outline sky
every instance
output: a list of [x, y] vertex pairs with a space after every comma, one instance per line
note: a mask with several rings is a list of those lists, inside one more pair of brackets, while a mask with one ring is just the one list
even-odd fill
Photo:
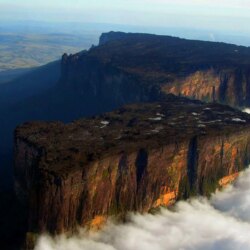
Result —
[[0, 0], [0, 20], [21, 20], [56, 21], [61, 22], [61, 21], [97, 23], [110, 23], [130, 25], [152, 26], [165, 27], [177, 27], [199, 29], [206, 29], [236, 31], [239, 33], [250, 34], [249, 24], [250, 20], [250, 0], [90, 0], [11, 0]]

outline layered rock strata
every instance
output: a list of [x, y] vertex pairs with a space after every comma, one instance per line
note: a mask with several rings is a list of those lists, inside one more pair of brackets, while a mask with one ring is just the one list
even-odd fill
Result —
[[88, 119], [83, 119], [67, 124], [56, 122], [49, 123], [43, 122], [33, 122], [24, 124], [16, 129], [15, 136], [15, 165], [16, 189], [21, 199], [29, 205], [28, 226], [30, 232], [44, 232], [59, 233], [73, 231], [78, 225], [83, 226], [88, 225], [98, 227], [109, 215], [121, 216], [130, 211], [147, 212], [160, 206], [168, 206], [173, 204], [179, 199], [184, 199], [197, 194], [208, 195], [218, 187], [226, 184], [236, 178], [239, 172], [250, 163], [250, 116], [226, 106], [215, 104], [205, 104], [201, 102], [178, 98], [171, 95], [158, 102], [127, 106], [110, 113]]
[[140, 34], [116, 32], [110, 32], [102, 34], [99, 45], [86, 52], [68, 56], [64, 55], [62, 61], [62, 73], [60, 83], [61, 86], [70, 86], [70, 89], [76, 89], [85, 96], [84, 92], [88, 97], [111, 100], [115, 104], [123, 104], [140, 101], [155, 100], [155, 97], [161, 92], [185, 96], [204, 101], [214, 101], [230, 105], [235, 107], [250, 106], [250, 48], [222, 43], [188, 40], [174, 37], [145, 34]]

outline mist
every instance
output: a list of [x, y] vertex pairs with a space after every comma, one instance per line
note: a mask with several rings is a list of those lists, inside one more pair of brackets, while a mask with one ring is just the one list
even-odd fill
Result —
[[250, 114], [250, 108], [246, 108], [242, 110], [244, 112]]
[[41, 236], [37, 243], [35, 250], [153, 250], [178, 250], [182, 249], [219, 250], [240, 250], [250, 249], [250, 171], [249, 169], [242, 173], [237, 181], [223, 190], [213, 194], [210, 200], [200, 197], [184, 202], [178, 202], [173, 210], [163, 209], [156, 215], [148, 214], [144, 215], [136, 214], [130, 215], [129, 222], [125, 224], [120, 224], [110, 221], [104, 229], [99, 232], [91, 233], [81, 230], [78, 235], [68, 238], [64, 236], [53, 238], [46, 236]]

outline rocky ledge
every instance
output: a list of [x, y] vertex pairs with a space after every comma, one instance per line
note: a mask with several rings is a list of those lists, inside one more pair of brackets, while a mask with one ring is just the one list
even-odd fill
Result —
[[83, 119], [67, 124], [56, 122], [33, 122], [24, 124], [16, 129], [15, 136], [15, 165], [16, 189], [19, 196], [29, 207], [28, 224], [29, 232], [48, 232], [53, 233], [72, 232], [78, 225], [85, 226], [98, 226], [105, 221], [108, 216], [122, 216], [130, 211], [147, 212], [160, 206], [169, 206], [173, 204], [179, 199], [184, 199], [197, 194], [208, 195], [220, 185], [223, 186], [235, 179], [240, 171], [249, 164], [250, 156], [250, 116], [227, 106], [216, 104], [205, 104], [199, 101], [194, 101], [169, 95], [161, 101], [127, 106], [110, 113], [88, 119]]

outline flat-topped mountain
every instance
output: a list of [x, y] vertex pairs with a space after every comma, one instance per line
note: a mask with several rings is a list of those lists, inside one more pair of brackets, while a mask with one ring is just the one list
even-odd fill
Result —
[[99, 74], [93, 76], [93, 69], [86, 72], [87, 65], [93, 64], [99, 67], [109, 68], [111, 71], [115, 72], [116, 78], [109, 78], [117, 88], [121, 85], [124, 78], [129, 77], [140, 87], [141, 92], [150, 91], [153, 85], [159, 87], [163, 92], [186, 96], [207, 101], [216, 101], [236, 106], [250, 105], [250, 48], [222, 43], [209, 42], [189, 40], [166, 36], [162, 36], [145, 34], [139, 34], [116, 32], [104, 33], [100, 38], [100, 45], [90, 50], [89, 52], [82, 55], [78, 54], [68, 57], [64, 56], [61, 82], [71, 85], [72, 88], [80, 88], [86, 82], [86, 78], [92, 76], [92, 78], [88, 78], [88, 82], [92, 82], [91, 88], [93, 95], [98, 94], [99, 87], [109, 86], [104, 83], [101, 86], [93, 84], [99, 79]]
[[[42, 79], [46, 74], [46, 66], [38, 80], [36, 74], [23, 89], [21, 79], [17, 81], [19, 86], [14, 98], [16, 102], [9, 104], [1, 103], [0, 112], [5, 119], [1, 127], [2, 137], [5, 145], [9, 145], [12, 131], [17, 124], [30, 120], [53, 120], [70, 121], [77, 118], [106, 112], [130, 103], [149, 101], [157, 100], [161, 92], [178, 94], [206, 101], [215, 101], [236, 106], [247, 106], [250, 102], [250, 86], [249, 81], [250, 49], [246, 47], [227, 44], [188, 40], [173, 37], [144, 34], [139, 34], [116, 32], [102, 34], [100, 41], [100, 45], [73, 55], [63, 55], [61, 62], [61, 73], [58, 81], [58, 68], [49, 67], [49, 81], [42, 87]], [[3, 99], [9, 100], [14, 99], [7, 87], [2, 91]], [[38, 91], [33, 87], [31, 93], [27, 89], [32, 81], [39, 82]], [[21, 93], [22, 97], [15, 96]], [[17, 84], [13, 84], [14, 89]], [[27, 90], [27, 94], [23, 93]]]
[[[4, 85], [0, 88], [0, 114], [3, 118], [0, 123], [0, 149], [1, 183], [11, 183], [12, 145], [14, 128], [21, 123], [34, 120], [71, 122], [72, 120], [108, 112], [130, 103], [141, 103], [142, 109], [146, 109], [143, 103], [154, 103], [160, 100], [165, 93], [173, 93], [203, 100], [219, 102], [236, 106], [248, 106], [250, 97], [249, 72], [249, 48], [221, 43], [214, 43], [188, 40], [165, 36], [160, 36], [145, 34], [131, 34], [113, 32], [103, 34], [100, 39], [100, 45], [73, 55], [63, 55], [61, 63], [56, 62], [28, 73], [12, 82], [10, 86]], [[92, 136], [93, 143], [86, 154], [83, 153], [87, 147], [85, 143], [79, 145], [69, 141], [63, 141], [59, 133], [72, 135], [67, 131], [67, 127], [74, 127], [78, 131], [78, 125], [64, 125], [60, 123], [49, 125], [40, 123], [36, 125], [25, 125], [21, 131], [20, 138], [25, 141], [23, 149], [17, 146], [18, 157], [24, 157], [17, 163], [16, 159], [16, 168], [24, 166], [17, 171], [22, 188], [31, 197], [43, 197], [47, 204], [60, 204], [62, 208], [51, 213], [47, 211], [45, 205], [39, 209], [34, 209], [34, 213], [29, 218], [30, 232], [48, 230], [52, 232], [60, 232], [64, 230], [71, 230], [78, 223], [82, 225], [89, 223], [99, 214], [105, 215], [113, 210], [115, 200], [128, 198], [114, 198], [113, 192], [109, 199], [108, 207], [102, 207], [105, 202], [100, 202], [100, 210], [90, 210], [88, 215], [81, 215], [85, 210], [80, 207], [82, 197], [71, 198], [76, 201], [75, 208], [69, 213], [72, 218], [65, 222], [63, 217], [68, 218], [63, 212], [68, 210], [68, 206], [59, 202], [58, 194], [53, 183], [58, 181], [51, 181], [50, 171], [48, 175], [50, 180], [47, 184], [44, 170], [51, 167], [59, 177], [59, 183], [65, 183], [60, 180], [68, 180], [67, 173], [72, 173], [69, 168], [82, 172], [77, 164], [78, 154], [83, 155], [78, 160], [84, 164], [88, 164], [88, 159], [94, 162], [99, 160], [98, 155], [91, 154], [95, 151], [100, 153], [100, 160], [104, 157], [103, 152], [110, 156], [113, 151], [119, 149], [119, 140], [114, 140], [114, 136], [119, 139], [120, 134], [115, 132], [109, 133], [110, 139], [96, 131], [88, 131], [85, 139], [90, 140], [88, 133], [96, 134], [101, 136]], [[196, 145], [196, 139], [190, 140], [191, 134], [195, 135], [197, 131], [210, 130], [210, 126], [220, 126], [222, 135], [229, 136], [222, 140], [228, 142], [222, 147], [217, 146], [211, 151], [216, 158], [216, 166], [221, 166], [221, 155], [228, 149], [227, 159], [232, 159], [233, 165], [235, 155], [239, 154], [240, 158], [235, 166], [241, 166], [248, 161], [248, 135], [247, 130], [248, 118], [239, 113], [239, 117], [229, 116], [227, 123], [219, 119], [213, 124], [196, 124], [189, 121], [191, 129], [184, 126], [186, 120], [182, 121], [184, 127], [178, 127], [175, 121], [167, 120], [166, 128], [173, 124], [173, 129], [168, 129], [170, 138], [171, 133], [181, 133], [186, 143], [186, 150], [191, 145]], [[137, 128], [121, 133], [123, 139], [128, 132], [128, 138], [137, 138], [134, 148], [124, 142], [124, 150], [132, 148], [135, 156], [140, 153], [145, 156], [145, 152], [141, 150], [140, 140], [155, 145], [161, 142], [160, 136], [153, 140], [147, 141], [145, 136], [137, 133]], [[136, 209], [145, 211], [151, 207], [154, 200], [159, 196], [159, 192], [143, 204], [141, 194], [134, 194], [129, 209]], [[52, 144], [56, 141], [53, 130], [58, 131], [59, 144], [54, 143], [56, 149], [60, 144], [65, 154], [70, 158], [62, 160], [60, 152], [58, 154], [46, 145], [44, 140], [40, 141], [48, 131], [53, 139], [47, 141]], [[146, 122], [145, 126], [149, 131], [147, 137], [164, 134], [159, 128], [150, 127]], [[86, 197], [88, 201], [87, 208], [93, 205], [93, 194], [86, 194], [80, 190], [78, 195]], [[96, 118], [99, 127], [106, 125], [103, 131], [107, 130], [113, 123], [108, 124], [105, 118]], [[148, 117], [156, 120], [147, 120], [152, 123], [162, 121], [149, 104], [148, 109], [154, 112]], [[166, 196], [162, 195], [165, 205], [170, 197], [177, 196], [165, 190]], [[40, 178], [45, 178], [45, 186], [33, 186], [34, 180], [39, 182]], [[26, 173], [26, 165], [43, 166]], [[71, 185], [61, 191], [62, 197], [71, 197], [70, 191], [65, 195], [64, 190], [71, 190]], [[25, 126], [30, 132], [34, 131], [33, 143], [29, 134], [25, 135]], [[240, 141], [240, 146], [232, 151], [230, 145]], [[131, 182], [132, 177], [122, 176], [122, 182]], [[32, 207], [42, 202], [29, 198]], [[62, 167], [61, 171], [53, 155], [57, 155]], [[229, 111], [228, 107], [220, 106], [221, 113]], [[35, 151], [30, 153], [29, 148], [31, 144], [35, 146]], [[180, 109], [174, 108], [178, 116], [181, 109], [187, 110], [182, 106]], [[202, 193], [205, 188], [200, 184], [198, 190]], [[185, 154], [183, 160], [185, 167], [188, 161]], [[132, 163], [131, 169], [136, 172], [136, 164]], [[52, 193], [49, 199], [47, 195], [47, 187]], [[45, 151], [36, 151], [42, 144]], [[229, 180], [235, 176], [230, 177], [234, 168], [230, 168]], [[105, 146], [100, 141], [102, 136], [106, 142]], [[71, 156], [74, 163], [68, 166]], [[35, 129], [41, 128], [42, 136]], [[211, 119], [218, 116], [212, 112]], [[122, 155], [117, 154], [117, 163]], [[188, 196], [191, 191], [186, 191], [184, 196]], [[69, 144], [72, 149], [72, 155], [68, 149]], [[120, 124], [122, 129], [125, 125], [125, 121]], [[31, 160], [40, 157], [42, 161]], [[117, 214], [123, 211], [119, 206]], [[112, 184], [115, 189], [120, 189], [116, 185]], [[232, 126], [234, 132], [228, 132]], [[132, 113], [140, 114], [135, 109]], [[203, 185], [210, 187], [210, 182]], [[136, 118], [132, 123], [138, 124]], [[208, 146], [214, 143], [209, 140]], [[136, 191], [135, 185], [130, 188]], [[90, 124], [95, 124], [91, 119]], [[179, 134], [178, 141], [182, 138]], [[24, 180], [28, 181], [27, 187]], [[210, 157], [206, 156], [206, 162]], [[32, 193], [30, 187], [34, 187]], [[212, 138], [203, 136], [201, 138]], [[217, 144], [222, 145], [222, 141]], [[94, 144], [96, 148], [92, 150]]]
[[227, 106], [216, 104], [207, 104], [170, 95], [158, 102], [130, 105], [109, 113], [87, 119], [83, 119], [67, 124], [56, 122], [49, 123], [41, 122], [33, 122], [24, 124], [16, 129], [15, 138], [15, 164], [16, 186], [19, 196], [29, 207], [28, 223], [29, 232], [35, 233], [47, 231], [54, 233], [60, 233], [74, 230], [79, 225], [98, 226], [105, 221], [108, 216], [121, 216], [130, 211], [147, 212], [162, 205], [169, 206], [177, 200], [196, 194], [208, 195], [220, 185], [225, 185], [236, 178], [240, 170], [248, 165], [250, 158], [250, 116]]

